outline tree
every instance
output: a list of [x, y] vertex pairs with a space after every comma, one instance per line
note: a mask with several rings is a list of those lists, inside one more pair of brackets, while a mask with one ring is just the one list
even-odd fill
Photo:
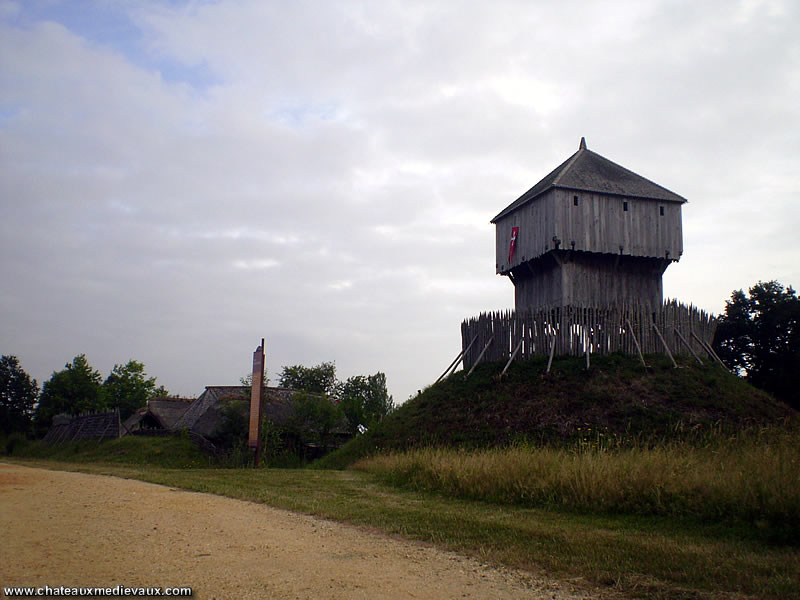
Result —
[[107, 408], [106, 398], [101, 383], [102, 379], [100, 373], [90, 366], [84, 354], [75, 357], [71, 363], [66, 364], [64, 369], [58, 372], [53, 372], [50, 379], [43, 385], [36, 413], [36, 420], [39, 427], [44, 428], [49, 426], [54, 415], [65, 413], [76, 415], [85, 412], [103, 411]]
[[21, 367], [17, 358], [10, 355], [3, 355], [0, 359], [0, 432], [5, 433], [30, 431], [33, 421], [34, 407], [39, 390], [36, 380], [31, 378]]
[[139, 408], [144, 407], [150, 398], [168, 396], [168, 391], [162, 386], [156, 387], [156, 377], [147, 377], [144, 364], [134, 360], [130, 360], [124, 365], [116, 364], [103, 384], [103, 387], [109, 408], [120, 408], [120, 418], [124, 419], [132, 414]]
[[342, 413], [338, 406], [327, 396], [305, 391], [298, 391], [292, 396], [291, 413], [283, 426], [285, 433], [298, 439], [305, 446], [315, 444], [324, 449], [329, 445], [333, 430], [342, 420]]
[[741, 289], [732, 293], [731, 300], [726, 302], [725, 313], [720, 320], [714, 339], [714, 346], [721, 359], [731, 368], [753, 384], [796, 408], [800, 409], [800, 300], [791, 286], [785, 288], [777, 281], [760, 282], [749, 289], [749, 297]]
[[337, 388], [336, 370], [334, 362], [324, 362], [314, 367], [307, 367], [300, 365], [284, 366], [279, 377], [279, 386], [291, 389], [329, 396], [335, 396]]
[[347, 420], [350, 431], [354, 434], [358, 431], [358, 426], [361, 425], [370, 427], [380, 421], [394, 409], [393, 399], [388, 393], [386, 385], [386, 377], [384, 373], [379, 372], [370, 376], [354, 376], [349, 378], [339, 387], [339, 404]]

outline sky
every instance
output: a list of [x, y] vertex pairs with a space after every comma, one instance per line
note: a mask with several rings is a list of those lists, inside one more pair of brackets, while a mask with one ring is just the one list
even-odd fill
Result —
[[664, 275], [664, 295], [720, 314], [732, 292], [769, 279], [800, 287], [800, 3], [793, 0], [619, 1], [296, 1], [0, 0], [0, 354], [13, 354], [40, 384], [80, 353], [105, 377], [114, 365], [134, 358], [174, 394], [197, 396], [208, 385], [234, 385], [251, 369], [254, 348], [266, 338], [268, 376], [274, 384], [283, 366], [335, 361], [339, 378], [385, 372], [390, 394], [400, 403], [434, 381], [461, 349], [460, 322], [483, 311], [513, 308], [513, 284], [495, 273], [494, 228], [490, 219], [577, 150], [582, 135], [591, 150], [683, 196], [684, 255]]

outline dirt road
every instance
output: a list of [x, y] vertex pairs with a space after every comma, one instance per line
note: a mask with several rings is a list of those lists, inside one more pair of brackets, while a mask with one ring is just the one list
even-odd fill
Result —
[[352, 527], [257, 504], [117, 478], [0, 464], [0, 586], [141, 586], [146, 587], [191, 586], [197, 599], [279, 598], [284, 599], [402, 599], [413, 598], [570, 599], [591, 597], [559, 582], [536, 578], [530, 574], [487, 567], [479, 562], [421, 544], [398, 540]]

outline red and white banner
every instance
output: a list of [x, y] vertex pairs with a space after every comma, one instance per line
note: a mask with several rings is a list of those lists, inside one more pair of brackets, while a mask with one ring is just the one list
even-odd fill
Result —
[[516, 244], [519, 230], [519, 227], [515, 226], [516, 227], [512, 227], [510, 243], [508, 261], [510, 265], [512, 263], [516, 248]]

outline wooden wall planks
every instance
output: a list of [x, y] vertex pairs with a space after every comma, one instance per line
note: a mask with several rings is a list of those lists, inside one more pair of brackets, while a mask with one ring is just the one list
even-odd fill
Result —
[[466, 320], [461, 324], [462, 346], [465, 350], [474, 337], [477, 341], [464, 355], [464, 369], [469, 369], [477, 362], [478, 356], [489, 340], [493, 339], [481, 361], [506, 361], [521, 339], [522, 345], [516, 360], [523, 360], [537, 355], [548, 356], [554, 336], [556, 340], [556, 354], [579, 356], [588, 352], [601, 355], [620, 351], [632, 354], [637, 352], [635, 341], [629, 331], [633, 331], [644, 354], [665, 354], [665, 349], [652, 326], [655, 323], [663, 335], [673, 354], [689, 354], [688, 348], [684, 345], [676, 331], [680, 333], [698, 355], [706, 352], [694, 336], [710, 344], [718, 323], [713, 316], [691, 305], [668, 301], [655, 310], [639, 305], [622, 305], [614, 307], [558, 306], [536, 310], [489, 312]]
[[[560, 248], [607, 254], [659, 258], [679, 259], [683, 251], [681, 213], [681, 203], [609, 195], [563, 189], [553, 189], [502, 218], [496, 224], [496, 273], [504, 273], [555, 248], [554, 236], [560, 241]], [[513, 261], [508, 261], [511, 227], [520, 227]], [[574, 204], [574, 197], [578, 197], [578, 205]]]

